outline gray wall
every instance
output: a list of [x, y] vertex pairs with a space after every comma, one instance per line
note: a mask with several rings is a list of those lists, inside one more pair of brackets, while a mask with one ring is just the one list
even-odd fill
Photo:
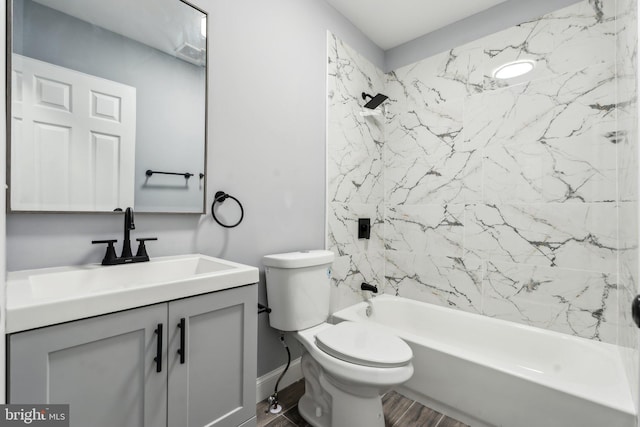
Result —
[[[227, 230], [215, 224], [210, 216], [142, 214], [136, 215], [135, 237], [158, 236], [160, 240], [147, 245], [152, 256], [199, 252], [261, 267], [261, 257], [266, 254], [310, 248], [324, 248], [325, 193], [326, 30], [331, 30], [381, 68], [384, 54], [323, 1], [275, 0], [267, 2], [260, 0], [200, 0], [193, 3], [210, 13], [209, 138], [207, 197], [209, 207], [215, 191], [222, 189], [239, 198], [244, 204], [246, 218], [238, 228]], [[91, 246], [91, 239], [114, 237], [122, 239], [122, 215], [100, 214], [9, 214], [7, 220], [8, 270], [97, 262], [103, 257], [103, 249]], [[269, 329], [266, 316], [260, 316], [259, 333], [258, 376], [286, 363], [286, 357], [275, 331]], [[234, 207], [229, 200], [220, 211], [220, 215], [234, 221]], [[259, 299], [265, 303], [266, 297], [262, 278]]]
[[[204, 69], [137, 42], [29, 0], [15, 0], [14, 7], [14, 51], [23, 55], [135, 87], [137, 100], [136, 135], [135, 208], [140, 211], [157, 212], [202, 212], [203, 186], [197, 175], [204, 172], [204, 134], [205, 76]], [[194, 173], [196, 177], [186, 180], [182, 177], [155, 175], [147, 180], [144, 173], [147, 169]], [[125, 10], [122, 18], [127, 19]]]

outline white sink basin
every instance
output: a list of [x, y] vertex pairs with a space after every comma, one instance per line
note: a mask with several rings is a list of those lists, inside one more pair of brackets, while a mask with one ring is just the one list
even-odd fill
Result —
[[258, 282], [258, 269], [253, 267], [207, 256], [196, 254], [155, 258], [148, 262], [113, 266], [90, 265], [29, 270], [8, 273], [7, 287], [7, 332], [10, 333], [161, 302], [209, 292], [213, 292]]

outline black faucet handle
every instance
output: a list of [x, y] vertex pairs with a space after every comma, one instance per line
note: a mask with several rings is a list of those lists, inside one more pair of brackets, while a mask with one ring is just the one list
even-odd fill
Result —
[[147, 241], [155, 241], [159, 239], [156, 237], [152, 237], [150, 238], [138, 238], [135, 240], [139, 242], [139, 244], [138, 249], [136, 255], [136, 257], [144, 257], [148, 258], [148, 253], [147, 255], [145, 243]]
[[112, 239], [114, 240], [94, 240], [93, 239], [92, 244], [113, 244], [117, 242], [117, 239]]
[[156, 241], [159, 239], [156, 237], [150, 237], [146, 238], [136, 238], [136, 241], [143, 243], [146, 241]]
[[102, 261], [102, 265], [109, 265], [113, 264], [117, 257], [114, 246], [114, 244], [118, 241], [114, 239], [112, 240], [93, 240], [91, 244], [107, 244], [107, 249], [104, 257]]

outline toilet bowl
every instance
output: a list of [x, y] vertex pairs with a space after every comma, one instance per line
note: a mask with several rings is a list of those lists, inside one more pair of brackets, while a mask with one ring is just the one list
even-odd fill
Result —
[[[307, 422], [315, 427], [336, 426], [384, 426], [384, 420], [381, 395], [391, 388], [408, 380], [413, 375], [413, 367], [411, 363], [412, 353], [407, 344], [395, 336], [378, 331], [372, 326], [360, 323], [345, 322], [337, 325], [332, 325], [325, 323], [294, 333], [294, 337], [304, 346], [306, 352], [303, 358], [302, 369], [306, 384], [306, 390], [298, 405], [299, 412]], [[380, 358], [380, 352], [370, 351], [385, 345], [389, 345], [384, 352], [385, 358]], [[328, 348], [321, 338], [326, 339], [332, 347]], [[346, 328], [352, 326], [354, 330], [345, 332]], [[355, 358], [353, 350], [357, 350]], [[337, 342], [330, 342], [333, 338]]]
[[305, 393], [297, 405], [301, 416], [314, 427], [384, 427], [381, 395], [389, 389], [408, 380], [413, 375], [412, 352], [409, 346], [399, 338], [365, 323], [345, 322], [334, 325], [326, 322], [329, 315], [330, 268], [334, 253], [327, 251], [308, 251], [267, 256], [263, 258], [267, 280], [267, 293], [271, 310], [270, 317], [271, 326], [282, 331], [290, 331], [306, 350], [302, 357], [301, 365], [306, 387]]

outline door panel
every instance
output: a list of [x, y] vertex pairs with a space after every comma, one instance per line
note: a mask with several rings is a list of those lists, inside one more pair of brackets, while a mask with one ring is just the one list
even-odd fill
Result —
[[[169, 346], [169, 425], [192, 427], [215, 426], [237, 426], [255, 415], [255, 386], [256, 376], [255, 355], [256, 349], [257, 291], [256, 286], [246, 286], [217, 293], [204, 295], [171, 302], [169, 308], [170, 341]], [[178, 326], [185, 318], [185, 364], [180, 363], [180, 338], [181, 330]]]
[[[167, 384], [166, 353], [161, 373], [156, 372], [156, 354], [158, 337], [155, 332], [159, 323], [166, 323], [167, 304], [153, 306], [92, 318], [10, 335], [9, 403], [70, 403], [70, 423], [72, 427], [166, 427], [166, 390]], [[163, 333], [163, 341], [166, 342], [166, 327]]]

